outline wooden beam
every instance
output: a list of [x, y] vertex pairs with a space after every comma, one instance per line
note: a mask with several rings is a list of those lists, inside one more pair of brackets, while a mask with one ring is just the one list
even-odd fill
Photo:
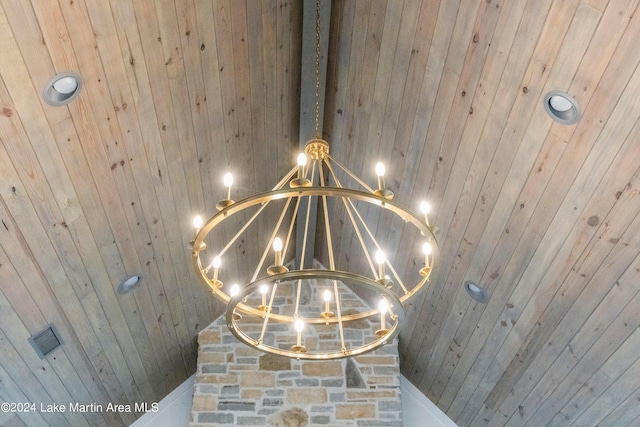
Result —
[[[301, 61], [299, 148], [302, 153], [307, 141], [313, 138], [322, 136], [322, 129], [326, 83], [327, 58], [331, 10], [331, 0], [304, 0], [303, 17]], [[313, 263], [316, 230], [317, 210], [317, 200], [313, 200], [310, 207], [309, 224], [304, 263], [304, 267], [310, 267]], [[296, 239], [296, 266], [300, 265], [304, 235], [307, 207], [306, 203], [301, 203], [298, 215]], [[316, 75], [315, 71], [316, 63], [316, 8], [319, 3], [320, 22], [319, 29], [320, 49], [318, 99], [318, 127], [316, 136]], [[314, 185], [318, 185], [317, 176]]]

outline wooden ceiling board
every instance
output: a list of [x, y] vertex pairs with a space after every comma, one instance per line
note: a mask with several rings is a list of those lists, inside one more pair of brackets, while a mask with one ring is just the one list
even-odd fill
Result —
[[[438, 263], [425, 294], [409, 306], [400, 337], [402, 373], [460, 426], [637, 425], [640, 417], [639, 249], [640, 73], [638, 0], [393, 0], [333, 0], [331, 6], [323, 132], [334, 157], [372, 186], [376, 161], [386, 162], [386, 183], [399, 202], [416, 210], [421, 199], [431, 201], [430, 223], [438, 227]], [[187, 244], [193, 237], [191, 216], [211, 214], [225, 193], [221, 178], [227, 170], [234, 173], [233, 200], [272, 188], [293, 166], [299, 145], [300, 97], [314, 88], [301, 88], [303, 3], [299, 1], [162, 0], [153, 3], [127, 0], [50, 2], [7, 0], [0, 5], [0, 347], [0, 401], [129, 403], [160, 400], [196, 369], [196, 334], [223, 311], [195, 277]], [[383, 243], [398, 272], [412, 274], [422, 264], [421, 241], [410, 228], [383, 212], [369, 208], [360, 210], [366, 225]], [[267, 217], [241, 236], [224, 256], [224, 275], [232, 281], [250, 275], [281, 212], [269, 208]], [[0, 413], [2, 425], [129, 425], [137, 413]], [[329, 207], [344, 223], [331, 231], [338, 266], [370, 271], [343, 205]], [[49, 107], [41, 97], [42, 88], [58, 72], [78, 71], [84, 83], [80, 96], [65, 107]], [[541, 103], [545, 92], [564, 89], [578, 101], [583, 117], [570, 127], [550, 120]], [[54, 322], [64, 341], [63, 347], [41, 361], [26, 339]], [[461, 285], [468, 279], [480, 283], [491, 297], [485, 305], [472, 300]], [[142, 274], [141, 286], [128, 295], [117, 295], [117, 284], [130, 274]], [[316, 258], [327, 264], [322, 235], [316, 242]]]

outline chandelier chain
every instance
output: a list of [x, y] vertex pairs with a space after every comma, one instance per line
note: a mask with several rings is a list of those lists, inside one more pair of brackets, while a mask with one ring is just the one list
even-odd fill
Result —
[[320, 37], [321, 39], [320, 30], [320, 0], [316, 0], [316, 9], [315, 32], [315, 38], [316, 36], [315, 45], [315, 87], [314, 124], [315, 128], [314, 129], [315, 138], [321, 138], [319, 120], [320, 100], [319, 102], [320, 94], [320, 55], [321, 57], [320, 48]]

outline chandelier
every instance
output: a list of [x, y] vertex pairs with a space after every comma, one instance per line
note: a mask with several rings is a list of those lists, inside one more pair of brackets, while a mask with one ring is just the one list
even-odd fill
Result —
[[[420, 204], [420, 215], [394, 201], [394, 193], [385, 186], [385, 167], [381, 162], [374, 166], [378, 184], [373, 188], [331, 156], [328, 143], [318, 136], [319, 84], [319, 0], [316, 4], [316, 74], [315, 113], [316, 137], [307, 142], [303, 152], [298, 155], [296, 163], [271, 190], [236, 201], [232, 200], [233, 177], [228, 173], [224, 176], [225, 198], [216, 203], [217, 212], [205, 222], [199, 215], [194, 219], [195, 237], [190, 243], [194, 268], [199, 279], [226, 307], [225, 317], [228, 328], [237, 339], [254, 349], [291, 358], [313, 360], [337, 359], [370, 352], [390, 342], [397, 334], [408, 303], [425, 288], [432, 271], [437, 241], [428, 220], [429, 206], [425, 201]], [[421, 235], [417, 266], [401, 275], [384, 251], [389, 246], [371, 226], [372, 218], [385, 219], [386, 223], [398, 222], [411, 229], [409, 235]], [[237, 246], [256, 248], [260, 256], [234, 255]], [[310, 253], [321, 253], [326, 265], [305, 261]], [[295, 240], [299, 257], [284, 263]], [[335, 243], [346, 233], [352, 237], [337, 248]], [[225, 277], [231, 270], [236, 276], [254, 271], [250, 277]], [[225, 263], [235, 261], [241, 265], [225, 269]], [[316, 231], [313, 210], [318, 216]]]

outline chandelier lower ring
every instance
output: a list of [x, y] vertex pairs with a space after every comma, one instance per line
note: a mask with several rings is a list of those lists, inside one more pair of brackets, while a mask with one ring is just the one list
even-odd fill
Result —
[[[251, 283], [240, 288], [240, 292], [234, 297], [229, 297], [227, 304], [227, 311], [232, 305], [232, 300], [238, 300], [233, 306], [232, 312], [259, 317], [264, 317], [265, 311], [246, 304], [242, 301], [255, 287], [272, 282], [287, 282], [300, 280], [319, 279], [347, 280], [352, 283], [358, 283], [370, 290], [376, 290], [390, 302], [395, 307], [400, 307], [400, 313], [393, 312], [403, 318], [404, 310], [402, 302], [390, 289], [383, 287], [378, 283], [367, 277], [348, 272], [317, 269], [307, 269], [286, 272], [272, 276], [262, 277]], [[336, 317], [326, 317], [322, 316], [305, 318], [305, 323], [314, 325], [323, 324], [336, 324], [341, 320], [345, 322], [370, 318], [379, 315], [378, 307], [373, 309], [352, 314], [342, 315], [340, 319]], [[295, 322], [296, 317], [274, 313], [270, 313], [270, 319], [282, 323], [291, 323]]]
[[[376, 282], [366, 277], [351, 273], [341, 271], [319, 270], [293, 271], [259, 279], [241, 288], [241, 291], [229, 300], [225, 316], [227, 326], [234, 336], [247, 345], [257, 350], [293, 358], [312, 360], [334, 359], [354, 356], [372, 351], [384, 345], [394, 338], [399, 331], [399, 325], [404, 319], [405, 311], [401, 302], [392, 291], [381, 286]], [[319, 278], [346, 282], [377, 293], [388, 301], [394, 313], [390, 316], [392, 324], [387, 324], [384, 334], [378, 333], [373, 334], [374, 341], [352, 348], [344, 348], [338, 351], [323, 351], [317, 354], [310, 350], [306, 352], [299, 352], [292, 349], [278, 348], [266, 344], [260, 339], [253, 338], [246, 332], [242, 328], [238, 321], [243, 318], [239, 314], [248, 314], [263, 320], [267, 314], [271, 322], [294, 324], [298, 317], [260, 311], [243, 303], [247, 296], [267, 282], [277, 282], [281, 283], [302, 280]], [[380, 316], [380, 312], [377, 308], [355, 314], [327, 318], [322, 316], [315, 318], [304, 318], [304, 323], [308, 325], [320, 325], [346, 323], [354, 320], [369, 319], [376, 320], [376, 316]]]

